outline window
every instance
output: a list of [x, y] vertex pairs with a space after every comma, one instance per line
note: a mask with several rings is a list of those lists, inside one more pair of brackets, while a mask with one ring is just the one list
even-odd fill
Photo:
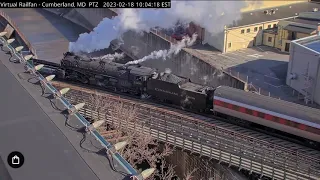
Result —
[[272, 42], [272, 37], [268, 37], [268, 42]]
[[271, 25], [268, 25], [268, 28], [271, 28]]
[[276, 28], [277, 26], [277, 24], [273, 24], [273, 27]]
[[239, 111], [240, 107], [236, 105], [233, 105], [233, 110]]
[[231, 42], [228, 43], [228, 48], [231, 48]]
[[258, 28], [259, 27], [255, 27], [254, 30], [254, 32], [257, 32]]
[[259, 30], [262, 30], [262, 26], [261, 27], [260, 25]]
[[254, 112], [250, 109], [246, 109], [246, 113], [252, 115], [253, 113]]
[[247, 31], [247, 33], [250, 33], [250, 28], [248, 28]]
[[258, 117], [263, 118], [264, 118], [265, 114], [261, 112], [258, 112]]
[[274, 116], [272, 118], [273, 123], [274, 122], [278, 122], [279, 120], [279, 118]]
[[244, 34], [245, 30], [243, 28], [241, 31], [241, 34]]

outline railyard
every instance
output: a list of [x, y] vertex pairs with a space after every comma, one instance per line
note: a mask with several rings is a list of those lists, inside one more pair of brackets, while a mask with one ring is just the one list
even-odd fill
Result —
[[[133, 107], [137, 109], [140, 123], [134, 123], [118, 121], [111, 117], [105, 119], [110, 123], [123, 123], [122, 125], [127, 123], [127, 127], [133, 129], [148, 133], [160, 140], [197, 154], [214, 159], [232, 166], [236, 166], [240, 169], [245, 169], [269, 177], [277, 179], [317, 179], [320, 177], [319, 156], [320, 152], [288, 142], [266, 135], [245, 129], [216, 120], [203, 117], [189, 113], [171, 109], [160, 105], [138, 101], [123, 97], [119, 98], [118, 95], [104, 94], [112, 101], [121, 101], [128, 107]], [[84, 102], [88, 102], [88, 95], [96, 92], [89, 89], [68, 84], [54, 82], [53, 85], [57, 87], [71, 87], [72, 91], [65, 96], [74, 104]], [[93, 116], [98, 119], [103, 119], [106, 117], [96, 116], [99, 113], [90, 111], [90, 103], [87, 108], [79, 110], [84, 117], [89, 117]], [[47, 57], [56, 63], [60, 57]], [[44, 48], [36, 52], [42, 52], [47, 49], [39, 44], [38, 47]], [[53, 55], [57, 51], [50, 49]], [[39, 55], [44, 57], [45, 53]], [[65, 51], [62, 48], [59, 52]]]

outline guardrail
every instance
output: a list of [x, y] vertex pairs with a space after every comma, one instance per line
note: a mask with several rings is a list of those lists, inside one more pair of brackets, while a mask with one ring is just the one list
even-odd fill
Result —
[[[118, 152], [113, 152], [113, 145], [107, 141], [100, 135], [98, 131], [94, 130], [90, 130], [92, 135], [97, 139], [106, 150], [112, 150], [111, 154], [118, 162], [127, 172], [128, 173], [135, 176], [141, 180], [143, 178]], [[35, 69], [35, 67], [28, 61], [29, 60], [24, 58], [21, 53], [16, 51], [14, 47], [8, 43], [5, 45], [8, 47], [12, 54], [16, 56], [20, 63], [24, 63], [27, 68], [30, 69]], [[39, 73], [35, 70], [35, 74], [36, 76], [42, 84], [43, 85], [53, 94], [55, 94], [59, 92], [50, 82]], [[91, 124], [78, 112], [75, 112], [74, 115], [84, 126], [88, 128]], [[62, 96], [58, 98], [63, 105], [69, 110], [75, 107], [70, 103], [69, 103], [67, 99]], [[11, 21], [11, 19], [5, 14], [1, 11], [0, 10], [0, 15], [2, 16], [6, 16], [5, 19]], [[17, 34], [23, 36], [21, 37], [23, 40], [27, 40], [26, 39], [20, 31], [16, 30]], [[28, 46], [29, 47], [33, 49], [31, 45], [28, 41], [26, 42], [25, 42]], [[12, 27], [16, 27], [16, 25], [15, 25], [11, 22]], [[2, 42], [3, 44], [6, 40], [2, 38], [4, 42]], [[31, 52], [35, 52], [36, 51], [32, 50]]]
[[[131, 107], [133, 106], [137, 111], [139, 123], [131, 122], [127, 122], [121, 119], [115, 119], [107, 116], [107, 122], [117, 124], [126, 125], [126, 128], [138, 130], [149, 134], [160, 140], [208, 157], [213, 158], [231, 165], [258, 173], [263, 174], [268, 177], [272, 177], [276, 179], [289, 179], [293, 180], [300, 179], [316, 179], [320, 178], [320, 167], [318, 163], [320, 159], [307, 155], [302, 151], [294, 151], [266, 141], [263, 141], [247, 135], [221, 127], [212, 120], [201, 120], [175, 112], [130, 100], [121, 98], [111, 95], [99, 93], [99, 94], [108, 98], [108, 102], [116, 101], [121, 102]], [[72, 91], [65, 96], [72, 102], [88, 101], [90, 93], [96, 93], [96, 91], [89, 90], [84, 88], [72, 86]], [[106, 117], [103, 113], [99, 113], [91, 110], [90, 100], [84, 108], [79, 111], [84, 115], [96, 119], [105, 119]], [[59, 87], [66, 87], [61, 83], [53, 82]], [[74, 91], [80, 91], [83, 93], [78, 93]]]

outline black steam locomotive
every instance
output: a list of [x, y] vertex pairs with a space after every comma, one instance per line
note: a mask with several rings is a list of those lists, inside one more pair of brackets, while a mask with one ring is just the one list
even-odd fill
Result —
[[[320, 111], [296, 104], [232, 88], [223, 86], [213, 88], [193, 83], [189, 79], [172, 74], [163, 72], [159, 73], [156, 69], [142, 66], [138, 64], [134, 65], [125, 65], [109, 61], [81, 56], [66, 52], [60, 64], [53, 63], [42, 60], [33, 60], [34, 65], [42, 64], [45, 65], [39, 72], [43, 74], [55, 74], [57, 78], [70, 81], [74, 81], [90, 85], [99, 86], [104, 89], [126, 93], [143, 98], [152, 98], [165, 103], [175, 105], [187, 110], [210, 113], [231, 120], [231, 123], [246, 122], [246, 127], [251, 128], [252, 124], [262, 125], [268, 132], [275, 129], [277, 134], [287, 133], [291, 134], [294, 141], [298, 140], [304, 145], [310, 142], [317, 145], [311, 147], [318, 147], [320, 138]], [[253, 126], [256, 127], [260, 129], [260, 126]], [[243, 126], [243, 123], [238, 124]]]
[[41, 60], [33, 60], [34, 65], [41, 64], [45, 65], [40, 71], [40, 73], [51, 74], [55, 74], [58, 78], [71, 81], [77, 81], [86, 84], [94, 85], [102, 87], [106, 89], [127, 93], [144, 98], [153, 98], [162, 102], [180, 106], [183, 108], [194, 110], [201, 112], [209, 112], [213, 107], [213, 88], [193, 83], [189, 79], [165, 72], [158, 73], [156, 69], [142, 66], [138, 64], [134, 65], [125, 65], [109, 61], [98, 59], [94, 59], [84, 56], [79, 56], [69, 52], [65, 53], [60, 65]]

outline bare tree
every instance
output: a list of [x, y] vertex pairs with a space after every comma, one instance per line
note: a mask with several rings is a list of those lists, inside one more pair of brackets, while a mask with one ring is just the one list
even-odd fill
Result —
[[[102, 114], [106, 114], [103, 112], [106, 111], [111, 105], [109, 101], [107, 101], [107, 97], [104, 96], [100, 94], [96, 91], [92, 94], [89, 94], [87, 105], [87, 106], [91, 111], [91, 118], [94, 122], [95, 121], [99, 120]], [[92, 113], [97, 113], [97, 116], [93, 116], [95, 115]]]
[[129, 125], [132, 124], [137, 123], [137, 112], [133, 105], [128, 103], [123, 103], [120, 99], [118, 100], [113, 99], [112, 106], [110, 106], [109, 110], [108, 110], [106, 115], [112, 123], [113, 128], [121, 130], [127, 131], [130, 129]]
[[168, 166], [167, 163], [164, 159], [163, 157], [160, 167], [160, 170], [157, 171], [155, 175], [156, 176], [162, 180], [172, 180], [175, 176], [176, 178], [176, 172], [175, 174], [174, 168], [175, 166], [169, 164]]
[[189, 171], [185, 174], [184, 179], [185, 180], [192, 180], [193, 178], [193, 176], [194, 172], [198, 169], [196, 168], [191, 171]]
[[[161, 149], [158, 141], [149, 134], [145, 134], [134, 129], [132, 124], [139, 123], [138, 118], [139, 113], [138, 113], [133, 104], [125, 103], [119, 99], [101, 95], [96, 92], [93, 94], [89, 95], [87, 107], [92, 111], [90, 112], [92, 120], [98, 120], [99, 117], [104, 117], [110, 126], [99, 128], [98, 131], [110, 142], [115, 143], [120, 141], [127, 140], [128, 144], [125, 149], [121, 149], [120, 153], [134, 168], [138, 169], [138, 166], [146, 162], [148, 163], [150, 167], [156, 167], [159, 162], [161, 167], [154, 173], [154, 177], [150, 177], [149, 180], [153, 179], [170, 180], [176, 176], [173, 165], [168, 164], [165, 159], [173, 153], [174, 149], [169, 146], [169, 144], [164, 144]], [[184, 180], [191, 180], [193, 170], [191, 173], [187, 174]], [[98, 113], [98, 117], [94, 116], [95, 113]]]

